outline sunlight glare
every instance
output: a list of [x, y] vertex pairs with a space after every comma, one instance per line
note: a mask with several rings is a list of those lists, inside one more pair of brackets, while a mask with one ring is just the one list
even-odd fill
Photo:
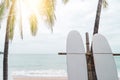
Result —
[[31, 11], [33, 12], [34, 10], [36, 12], [38, 8], [38, 7], [41, 3], [41, 0], [25, 0], [26, 2], [26, 4], [25, 4], [30, 10]]

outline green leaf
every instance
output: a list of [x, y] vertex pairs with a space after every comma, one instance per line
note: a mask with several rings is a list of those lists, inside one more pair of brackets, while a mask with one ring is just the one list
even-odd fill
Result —
[[37, 18], [35, 14], [31, 14], [33, 15], [30, 15], [29, 22], [30, 22], [30, 26], [31, 28], [30, 27], [32, 35], [35, 36], [37, 32]]

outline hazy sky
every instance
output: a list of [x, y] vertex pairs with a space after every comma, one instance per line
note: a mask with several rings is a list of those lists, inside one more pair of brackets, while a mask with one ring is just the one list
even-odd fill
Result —
[[[22, 40], [20, 39], [19, 30], [18, 26], [16, 26], [15, 31], [15, 35], [13, 40], [10, 44], [9, 52], [12, 53], [25, 53], [29, 54], [30, 53], [37, 54], [37, 53], [41, 54], [45, 54], [45, 53], [49, 54], [53, 53], [57, 54], [59, 52], [65, 52], [66, 50], [66, 39], [68, 34], [71, 30], [75, 30], [79, 31], [85, 43], [85, 32], [89, 32], [90, 36], [90, 40], [91, 42], [93, 30], [96, 12], [98, 0], [69, 0], [69, 3], [65, 5], [62, 4], [60, 0], [58, 0], [56, 7], [56, 12], [55, 10], [57, 21], [56, 19], [55, 24], [53, 30], [54, 30], [52, 34], [50, 30], [45, 24], [41, 23], [41, 25], [39, 25], [38, 34], [34, 37], [32, 37], [30, 31], [29, 27], [28, 22], [25, 21], [25, 19], [23, 20], [24, 34], [24, 39]], [[120, 53], [120, 0], [107, 0], [109, 5], [107, 9], [102, 9], [101, 19], [99, 33], [104, 35], [108, 40], [108, 41], [110, 44], [113, 52]], [[5, 20], [2, 21], [2, 26], [0, 30], [0, 51], [3, 51], [4, 45], [5, 24]], [[23, 17], [27, 15], [24, 14]]]

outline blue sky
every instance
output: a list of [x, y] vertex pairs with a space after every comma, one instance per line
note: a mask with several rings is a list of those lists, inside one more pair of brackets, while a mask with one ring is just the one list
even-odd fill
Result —
[[[56, 19], [54, 27], [53, 30], [54, 30], [52, 34], [50, 30], [44, 23], [40, 23], [37, 35], [34, 37], [32, 37], [30, 31], [29, 26], [25, 20], [25, 19], [23, 20], [24, 38], [23, 40], [20, 39], [19, 30], [19, 29], [16, 25], [15, 31], [15, 35], [13, 40], [10, 44], [9, 52], [12, 53], [17, 53], [17, 54], [21, 53], [25, 53], [30, 54], [28, 53], [35, 54], [52, 54], [52, 53], [56, 54], [59, 52], [65, 52], [66, 50], [66, 39], [68, 34], [71, 30], [75, 30], [79, 31], [84, 41], [84, 45], [85, 43], [85, 33], [88, 32], [89, 32], [90, 37], [90, 41], [92, 40], [92, 36], [95, 18], [98, 0], [70, 0], [68, 4], [64, 5], [62, 4], [60, 0], [58, 0], [57, 3], [56, 8], [56, 12], [55, 10], [57, 21]], [[108, 42], [109, 42], [113, 52], [118, 53], [120, 53], [120, 13], [120, 0], [107, 0], [109, 5], [107, 9], [102, 9], [102, 10], [99, 33], [104, 35], [108, 40]], [[0, 30], [0, 51], [3, 51], [4, 45], [5, 24], [5, 20], [3, 20], [2, 23], [2, 27]], [[25, 14], [24, 16], [26, 16]]]

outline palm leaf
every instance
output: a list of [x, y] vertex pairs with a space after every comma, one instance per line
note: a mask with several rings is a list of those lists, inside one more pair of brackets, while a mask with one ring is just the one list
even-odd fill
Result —
[[0, 7], [0, 20], [1, 20], [5, 9], [4, 2], [1, 2]]
[[62, 1], [65, 5], [69, 0], [62, 0]]
[[108, 4], [106, 0], [103, 0], [102, 5], [103, 3], [103, 8], [107, 8]]
[[51, 30], [52, 31], [53, 31], [53, 27], [55, 19], [56, 19], [55, 14], [54, 10], [55, 11], [56, 0], [43, 0], [42, 5], [41, 9], [42, 7], [42, 14], [45, 18], [45, 22], [50, 26]]
[[5, 9], [4, 2], [1, 2], [0, 5], [0, 29], [1, 27], [1, 21], [3, 18], [2, 17], [4, 13]]
[[23, 28], [22, 23], [22, 16], [20, 16], [20, 35], [22, 40], [23, 38], [23, 31], [22, 26]]
[[20, 34], [22, 40], [23, 38], [23, 32], [22, 19], [22, 12], [21, 5], [21, 1], [19, 0], [19, 4], [20, 16]]
[[5, 7], [8, 8], [9, 8], [10, 4], [10, 0], [4, 0], [5, 2]]
[[16, 0], [12, 0], [12, 5], [11, 5], [8, 17], [7, 22], [7, 26], [9, 30], [9, 39], [12, 40], [14, 35], [14, 30], [15, 18], [15, 4]]
[[35, 36], [37, 32], [37, 18], [35, 14], [31, 14], [33, 15], [30, 15], [29, 22], [30, 22], [31, 32], [33, 36]]

